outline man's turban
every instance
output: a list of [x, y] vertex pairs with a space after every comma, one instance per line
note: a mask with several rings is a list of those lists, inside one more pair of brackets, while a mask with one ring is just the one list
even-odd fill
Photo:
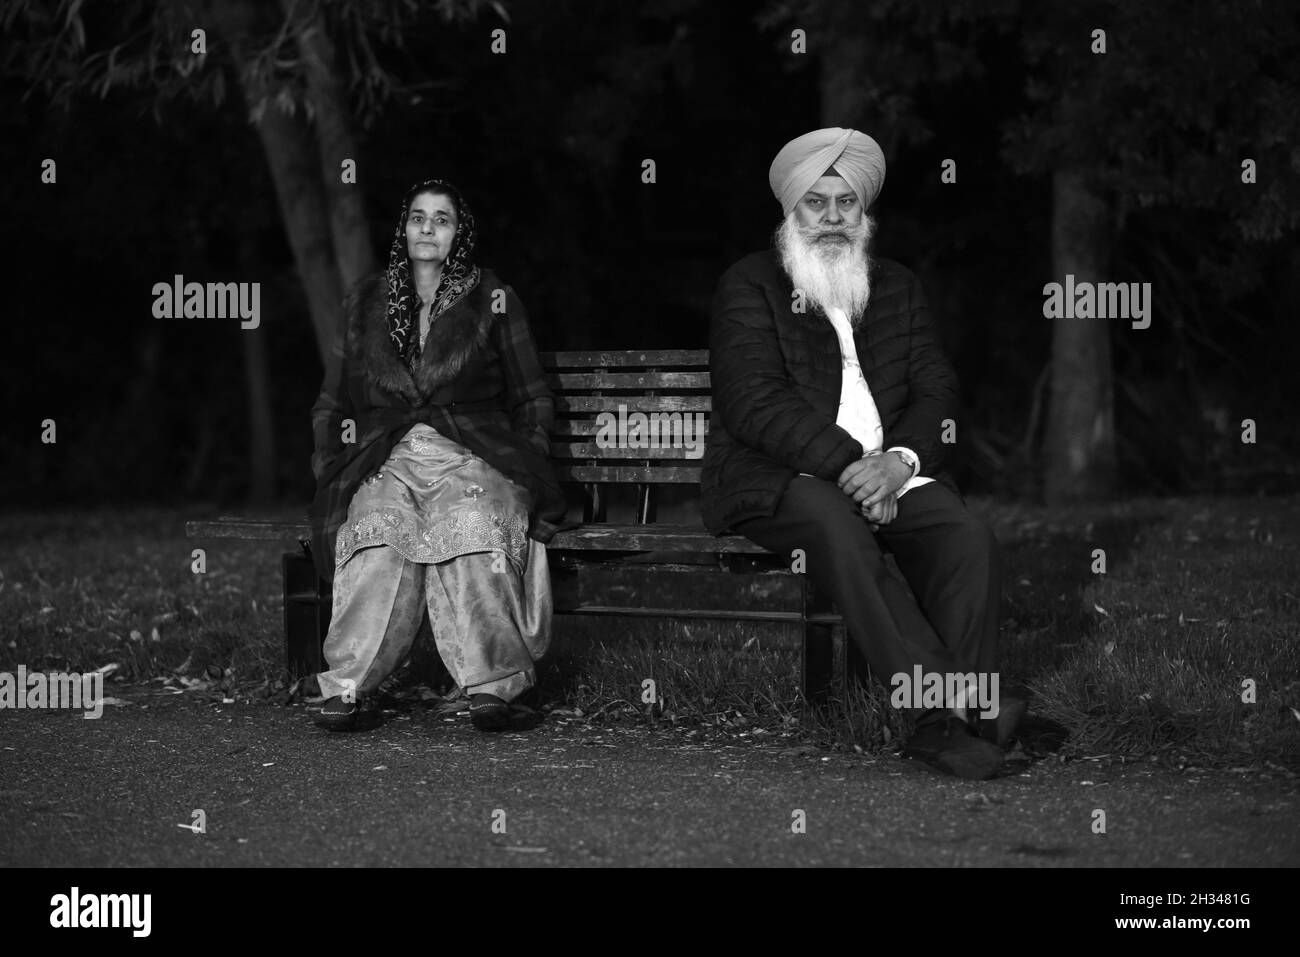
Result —
[[799, 200], [831, 166], [844, 179], [857, 196], [863, 208], [870, 207], [884, 183], [886, 165], [883, 152], [875, 140], [860, 131], [841, 128], [826, 128], [807, 133], [787, 143], [776, 156], [769, 171], [770, 185], [785, 214], [789, 215]]

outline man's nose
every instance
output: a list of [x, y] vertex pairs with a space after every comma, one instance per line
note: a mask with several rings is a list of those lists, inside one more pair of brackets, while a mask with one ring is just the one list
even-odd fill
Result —
[[833, 204], [831, 204], [824, 215], [824, 221], [830, 224], [838, 224], [843, 221], [843, 217], [838, 207]]

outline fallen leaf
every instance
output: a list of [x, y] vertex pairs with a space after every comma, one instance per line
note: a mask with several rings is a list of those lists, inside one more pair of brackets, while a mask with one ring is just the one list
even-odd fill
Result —
[[777, 753], [783, 756], [802, 756], [817, 753], [818, 750], [816, 746], [811, 744], [803, 744], [798, 746], [782, 749]]

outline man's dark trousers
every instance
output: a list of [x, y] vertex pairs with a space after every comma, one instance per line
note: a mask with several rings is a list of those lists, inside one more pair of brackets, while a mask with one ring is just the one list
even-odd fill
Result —
[[[802, 548], [814, 586], [831, 596], [853, 640], [878, 678], [888, 684], [892, 675], [902, 672], [911, 678], [915, 664], [933, 673], [993, 672], [996, 668], [1001, 594], [1001, 566], [997, 541], [989, 526], [968, 511], [958, 495], [937, 481], [913, 488], [898, 500], [898, 516], [873, 534], [859, 508], [834, 482], [800, 475], [792, 480], [773, 515], [736, 523], [735, 530], [772, 552], [788, 556]], [[885, 564], [882, 543], [888, 548], [915, 595], [915, 602]]]

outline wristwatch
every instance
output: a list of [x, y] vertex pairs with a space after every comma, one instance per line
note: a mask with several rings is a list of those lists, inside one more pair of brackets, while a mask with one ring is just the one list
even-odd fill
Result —
[[908, 468], [914, 477], [917, 474], [918, 460], [912, 453], [898, 448], [890, 450], [901, 459]]

